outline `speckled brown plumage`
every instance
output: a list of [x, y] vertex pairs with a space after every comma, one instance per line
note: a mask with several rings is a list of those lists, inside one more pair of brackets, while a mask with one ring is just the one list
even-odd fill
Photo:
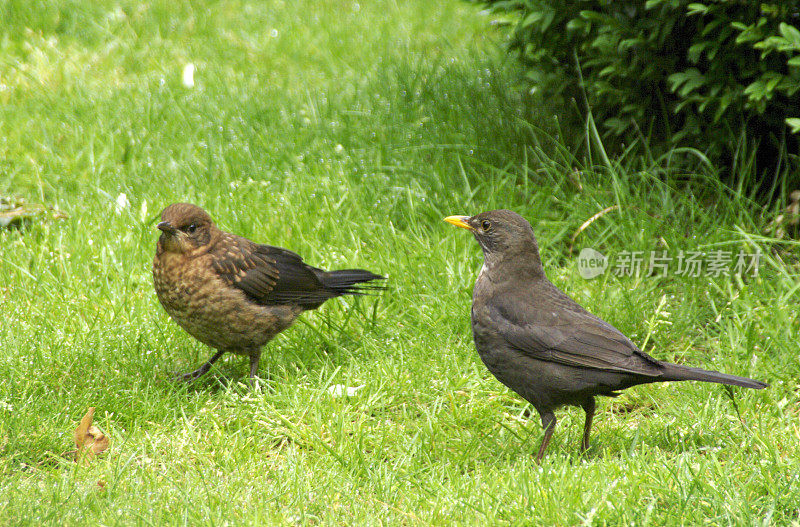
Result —
[[158, 228], [162, 231], [153, 264], [154, 285], [158, 298], [169, 315], [192, 336], [218, 351], [211, 359], [196, 370], [183, 376], [185, 380], [203, 375], [219, 357], [226, 352], [250, 356], [250, 377], [255, 377], [262, 347], [276, 335], [290, 326], [303, 311], [317, 308], [326, 300], [337, 296], [362, 294], [366, 290], [381, 287], [358, 284], [384, 278], [368, 271], [355, 269], [328, 272], [305, 264], [299, 255], [282, 248], [259, 244], [218, 229], [205, 211], [195, 205], [179, 203], [164, 208]]

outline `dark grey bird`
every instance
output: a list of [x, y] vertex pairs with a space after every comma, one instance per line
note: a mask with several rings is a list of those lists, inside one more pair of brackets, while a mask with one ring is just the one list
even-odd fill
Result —
[[498, 380], [530, 402], [540, 415], [545, 434], [535, 460], [540, 463], [556, 425], [555, 409], [565, 405], [583, 407], [586, 417], [581, 447], [584, 452], [589, 446], [590, 431], [595, 410], [595, 396], [618, 396], [618, 391], [635, 385], [665, 381], [695, 380], [758, 389], [768, 387], [766, 383], [747, 378], [660, 361], [645, 353], [613, 326], [590, 313], [551, 283], [544, 274], [537, 243], [531, 226], [523, 217], [509, 210], [493, 210], [473, 216], [449, 216], [444, 221], [471, 231], [483, 250], [484, 263], [474, 287], [471, 315], [475, 346], [484, 364]]
[[164, 208], [158, 227], [161, 231], [152, 268], [156, 293], [165, 310], [189, 334], [217, 351], [210, 359], [196, 370], [183, 376], [184, 380], [193, 379], [207, 372], [216, 360], [226, 352], [250, 356], [250, 378], [255, 378], [263, 346], [280, 332], [288, 328], [303, 311], [316, 309], [328, 299], [344, 295], [358, 295], [371, 290], [381, 290], [382, 286], [365, 283], [383, 279], [380, 275], [361, 269], [327, 271], [306, 264], [298, 254], [282, 248], [256, 243], [242, 237], [220, 230], [202, 208], [188, 203], [177, 203]]

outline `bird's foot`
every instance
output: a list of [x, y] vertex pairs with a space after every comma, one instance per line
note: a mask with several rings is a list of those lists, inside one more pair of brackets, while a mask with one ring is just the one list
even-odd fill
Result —
[[243, 384], [252, 390], [257, 392], [262, 390], [262, 382], [260, 378], [256, 376], [249, 376], [243, 382]]
[[201, 376], [209, 371], [211, 367], [224, 353], [224, 351], [217, 351], [207, 362], [202, 365], [197, 369], [191, 372], [184, 374], [177, 374], [175, 379], [180, 381], [185, 382], [191, 381]]
[[186, 373], [180, 373], [178, 372], [173, 374], [173, 380], [180, 382], [189, 382], [194, 380], [200, 377], [206, 371], [201, 371], [202, 367], [194, 371]]

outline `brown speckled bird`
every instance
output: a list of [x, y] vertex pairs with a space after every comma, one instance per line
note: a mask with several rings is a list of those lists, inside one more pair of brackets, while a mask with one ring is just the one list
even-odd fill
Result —
[[635, 385], [665, 381], [695, 380], [758, 389], [768, 387], [766, 383], [752, 379], [661, 361], [645, 353], [617, 329], [587, 311], [555, 286], [545, 276], [533, 230], [526, 220], [510, 210], [493, 210], [473, 216], [449, 216], [445, 221], [470, 231], [483, 249], [484, 263], [474, 287], [471, 315], [474, 341], [482, 361], [496, 378], [531, 403], [539, 413], [545, 433], [536, 458], [540, 462], [556, 425], [555, 409], [565, 405], [582, 406], [586, 415], [581, 449], [587, 450], [595, 406], [595, 395], [616, 397], [618, 391]]
[[157, 226], [162, 232], [158, 242], [152, 269], [157, 296], [168, 314], [191, 335], [217, 351], [210, 359], [196, 370], [181, 376], [185, 380], [194, 379], [207, 372], [216, 360], [226, 352], [249, 356], [251, 379], [257, 372], [262, 347], [280, 332], [288, 328], [303, 311], [315, 309], [328, 299], [344, 295], [356, 295], [383, 288], [376, 285], [357, 285], [384, 278], [369, 271], [357, 269], [327, 271], [305, 264], [300, 256], [286, 249], [255, 243], [245, 238], [219, 230], [208, 214], [200, 207], [185, 203], [177, 203], [166, 207]]

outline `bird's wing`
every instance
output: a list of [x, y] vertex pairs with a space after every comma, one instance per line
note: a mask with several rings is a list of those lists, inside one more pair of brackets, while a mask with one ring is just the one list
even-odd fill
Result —
[[661, 368], [658, 361], [640, 350], [633, 342], [611, 325], [586, 311], [571, 299], [556, 289], [557, 293], [546, 301], [539, 304], [501, 301], [487, 310], [490, 322], [499, 332], [507, 343], [516, 349], [534, 358], [572, 366], [650, 376], [661, 376]]
[[303, 304], [323, 301], [331, 296], [316, 275], [320, 270], [305, 264], [300, 256], [288, 250], [273, 246], [256, 244], [238, 236], [226, 235], [227, 239], [216, 245], [220, 248], [213, 255], [213, 264], [216, 271], [225, 282], [240, 289], [258, 304], [265, 305], [295, 303]]

